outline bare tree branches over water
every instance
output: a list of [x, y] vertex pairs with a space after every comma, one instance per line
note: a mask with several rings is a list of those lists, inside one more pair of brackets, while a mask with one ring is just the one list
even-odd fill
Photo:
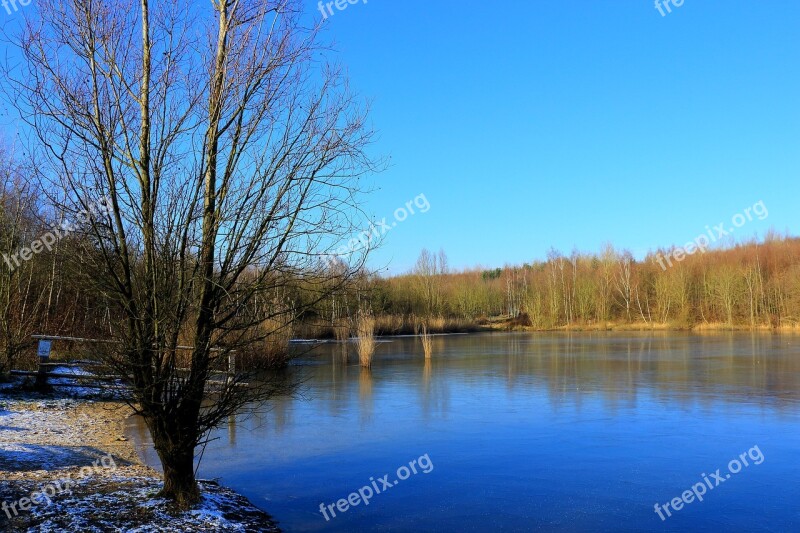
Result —
[[[112, 334], [120, 343], [106, 361], [132, 384], [134, 402], [148, 424], [165, 471], [164, 494], [186, 505], [198, 500], [193, 461], [195, 448], [209, 429], [246, 404], [267, 399], [284, 389], [284, 382], [259, 382], [259, 367], [217, 385], [218, 395], [205, 394], [215, 370], [224, 369], [230, 353], [261, 342], [274, 332], [255, 327], [271, 319], [278, 329], [289, 326], [307, 308], [348, 281], [363, 264], [357, 258], [344, 268], [328, 269], [317, 259], [359, 226], [357, 202], [360, 178], [376, 168], [366, 151], [372, 137], [363, 107], [349, 89], [340, 67], [327, 62], [317, 27], [305, 27], [297, 1], [216, 0], [212, 2], [43, 0], [14, 41], [24, 61], [5, 67], [6, 90], [29, 129], [28, 145], [38, 181], [65, 212], [78, 213], [100, 198], [109, 198], [109, 211], [91, 218], [79, 259], [87, 284], [111, 304]], [[301, 273], [313, 298], [293, 302], [286, 288]]]

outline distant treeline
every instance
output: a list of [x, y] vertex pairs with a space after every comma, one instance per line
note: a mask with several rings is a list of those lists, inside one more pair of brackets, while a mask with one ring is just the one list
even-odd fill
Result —
[[372, 279], [372, 304], [378, 314], [400, 316], [437, 317], [482, 323], [494, 317], [506, 317], [514, 324], [537, 328], [630, 326], [687, 328], [702, 327], [740, 327], [763, 328], [792, 327], [800, 323], [800, 240], [770, 233], [762, 241], [736, 244], [724, 249], [698, 252], [668, 266], [663, 259], [672, 251], [660, 250], [637, 262], [628, 251], [618, 251], [609, 245], [599, 254], [572, 253], [568, 255], [552, 250], [545, 261], [490, 270], [448, 271], [446, 256], [423, 252], [413, 273], [386, 279]]

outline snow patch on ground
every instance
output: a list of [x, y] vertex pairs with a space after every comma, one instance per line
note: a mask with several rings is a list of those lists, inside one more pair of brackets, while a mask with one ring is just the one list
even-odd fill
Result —
[[[158, 472], [139, 464], [133, 445], [122, 437], [125, 419], [132, 411], [122, 402], [91, 401], [25, 392], [10, 393], [6, 388], [0, 395], [0, 503], [10, 505], [66, 478], [75, 482], [69, 490], [54, 495], [50, 504], [42, 503], [27, 511], [9, 512], [0, 511], [0, 531], [57, 532], [69, 531], [94, 532], [118, 531], [133, 532], [188, 532], [199, 531], [272, 532], [279, 531], [268, 515], [254, 506], [245, 498], [211, 481], [199, 482], [203, 500], [191, 511], [179, 511], [167, 500], [157, 497], [163, 483]], [[87, 474], [86, 469], [110, 454], [115, 468], [95, 468]]]

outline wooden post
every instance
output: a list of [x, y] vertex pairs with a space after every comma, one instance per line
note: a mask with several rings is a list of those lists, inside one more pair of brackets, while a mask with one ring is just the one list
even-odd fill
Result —
[[230, 352], [228, 356], [228, 375], [227, 380], [228, 384], [232, 383], [235, 378], [236, 374], [235, 356], [235, 352]]
[[47, 382], [48, 366], [45, 365], [50, 362], [49, 361], [51, 349], [51, 340], [39, 339], [37, 354], [39, 358], [39, 366], [36, 381], [36, 387], [39, 389], [43, 389], [47, 388]]

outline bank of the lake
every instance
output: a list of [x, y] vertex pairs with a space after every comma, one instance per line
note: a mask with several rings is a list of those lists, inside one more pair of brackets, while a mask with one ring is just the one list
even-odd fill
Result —
[[[610, 320], [606, 321], [585, 321], [577, 320], [573, 323], [547, 326], [533, 325], [529, 316], [524, 313], [516, 317], [496, 316], [487, 318], [427, 317], [384, 315], [376, 315], [375, 333], [379, 336], [388, 337], [404, 335], [418, 335], [424, 323], [429, 333], [440, 334], [503, 332], [508, 331], [545, 333], [550, 332], [726, 332], [734, 331], [749, 332], [800, 333], [800, 322], [786, 320], [775, 324], [760, 322], [736, 322], [730, 323], [715, 321], [687, 322], [677, 321], [661, 322], [654, 320], [635, 319], [631, 321]], [[299, 336], [311, 339], [332, 339], [336, 336], [331, 329], [313, 326], [297, 328]]]
[[132, 442], [123, 436], [131, 408], [121, 402], [48, 394], [23, 392], [5, 385], [0, 392], [0, 502], [3, 506], [0, 516], [0, 531], [70, 531], [93, 532], [116, 531], [231, 531], [274, 532], [279, 530], [267, 514], [254, 506], [244, 497], [211, 481], [201, 482], [202, 501], [194, 510], [183, 512], [175, 510], [169, 502], [156, 496], [162, 485], [161, 475], [155, 470], [140, 463]]

